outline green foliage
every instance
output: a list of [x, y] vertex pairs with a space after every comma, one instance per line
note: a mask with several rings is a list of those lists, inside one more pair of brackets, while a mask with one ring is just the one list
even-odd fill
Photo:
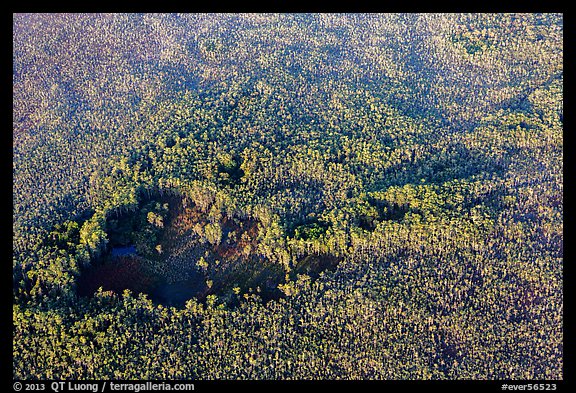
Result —
[[86, 220], [80, 229], [79, 234], [79, 239], [81, 246], [83, 244], [93, 259], [97, 259], [105, 250], [108, 242], [108, 238], [104, 227], [104, 220], [100, 215], [95, 215], [87, 221]]
[[301, 225], [295, 228], [294, 232], [294, 236], [296, 239], [309, 240], [313, 240], [319, 238], [326, 233], [326, 227], [321, 225], [318, 223], [313, 223], [311, 224]]
[[73, 221], [66, 221], [62, 224], [56, 224], [53, 231], [51, 231], [47, 238], [47, 243], [53, 246], [60, 248], [69, 250], [75, 246], [75, 244], [79, 242], [80, 236], [80, 232], [79, 227], [77, 222]]
[[222, 230], [219, 224], [217, 223], [208, 223], [205, 227], [204, 229], [206, 238], [212, 245], [219, 245], [222, 239]]
[[[563, 379], [563, 18], [562, 14], [14, 14], [13, 19], [13, 347], [13, 377], [20, 379]], [[166, 286], [192, 280], [199, 290], [176, 307], [161, 303], [155, 293], [97, 291], [92, 297], [79, 296], [78, 286], [88, 267], [108, 264], [110, 247], [134, 245], [147, 270]]]

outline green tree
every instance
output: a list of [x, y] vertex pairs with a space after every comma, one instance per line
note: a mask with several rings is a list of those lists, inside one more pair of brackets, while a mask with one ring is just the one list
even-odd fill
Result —
[[206, 238], [212, 245], [217, 246], [219, 245], [222, 239], [222, 229], [219, 223], [215, 221], [215, 223], [207, 223], [204, 229], [205, 236]]

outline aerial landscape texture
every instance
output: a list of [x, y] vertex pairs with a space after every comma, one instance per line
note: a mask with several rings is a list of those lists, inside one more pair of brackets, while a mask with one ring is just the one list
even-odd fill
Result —
[[13, 379], [259, 379], [562, 380], [563, 370], [563, 14], [13, 14]]

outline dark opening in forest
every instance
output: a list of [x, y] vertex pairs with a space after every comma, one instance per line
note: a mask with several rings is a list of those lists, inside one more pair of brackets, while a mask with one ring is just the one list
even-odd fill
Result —
[[[77, 284], [77, 293], [81, 296], [91, 296], [101, 287], [103, 292], [110, 291], [121, 295], [126, 288], [134, 293], [146, 293], [152, 301], [168, 306], [183, 307], [188, 299], [194, 298], [204, 302], [208, 295], [215, 295], [227, 304], [235, 304], [238, 293], [255, 293], [265, 301], [285, 296], [278, 286], [285, 284], [288, 271], [281, 265], [256, 252], [260, 241], [258, 235], [260, 222], [254, 219], [225, 216], [211, 217], [199, 206], [178, 196], [165, 196], [147, 200], [132, 210], [110, 217], [106, 222], [108, 246], [105, 252], [82, 271]], [[300, 273], [316, 279], [322, 271], [334, 271], [341, 258], [325, 253], [318, 255], [303, 255], [298, 258], [288, 277], [295, 280]], [[315, 236], [323, 227], [316, 224], [296, 227], [296, 238]]]

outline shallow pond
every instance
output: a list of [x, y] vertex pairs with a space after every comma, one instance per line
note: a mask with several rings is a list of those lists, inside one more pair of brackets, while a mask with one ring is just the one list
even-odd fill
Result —
[[129, 246], [113, 247], [111, 251], [111, 257], [115, 257], [126, 256], [136, 254], [136, 248], [133, 244]]

